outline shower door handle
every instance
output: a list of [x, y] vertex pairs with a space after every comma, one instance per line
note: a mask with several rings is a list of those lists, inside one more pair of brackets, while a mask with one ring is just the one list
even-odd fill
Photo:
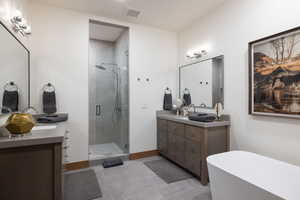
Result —
[[96, 116], [100, 116], [100, 110], [99, 112], [100, 108], [99, 110], [100, 105], [96, 105]]
[[100, 116], [101, 114], [101, 105], [96, 105], [96, 116]]

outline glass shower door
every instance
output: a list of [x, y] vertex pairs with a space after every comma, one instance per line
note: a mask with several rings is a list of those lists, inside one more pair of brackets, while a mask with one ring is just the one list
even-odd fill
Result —
[[100, 40], [90, 39], [89, 62], [89, 103], [90, 107], [89, 111], [90, 115], [89, 126], [89, 140], [90, 160], [99, 159], [129, 154], [129, 107], [128, 60], [129, 32], [125, 27], [124, 30], [118, 38], [114, 42]]
[[[90, 159], [99, 159], [124, 155], [129, 152], [129, 141], [128, 136], [129, 120], [128, 81], [128, 74], [127, 65], [120, 66], [112, 62], [101, 62], [98, 64], [94, 65], [94, 81], [93, 79], [94, 88], [91, 93], [90, 97], [93, 96], [93, 104], [90, 104], [94, 110], [93, 113], [94, 122], [90, 131]], [[128, 63], [128, 57], [126, 52], [126, 63]]]

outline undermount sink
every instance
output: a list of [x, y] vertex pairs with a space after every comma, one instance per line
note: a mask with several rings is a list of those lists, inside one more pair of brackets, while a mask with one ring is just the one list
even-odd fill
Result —
[[193, 113], [189, 115], [188, 119], [193, 121], [206, 122], [204, 123], [211, 122], [212, 122], [216, 120], [216, 115], [207, 113]]
[[46, 125], [48, 126], [40, 125], [42, 126], [37, 126], [33, 127], [32, 131], [45, 130], [49, 130], [57, 128], [57, 126], [55, 125]]
[[179, 116], [178, 118], [185, 120], [189, 120], [190, 119], [186, 116]]

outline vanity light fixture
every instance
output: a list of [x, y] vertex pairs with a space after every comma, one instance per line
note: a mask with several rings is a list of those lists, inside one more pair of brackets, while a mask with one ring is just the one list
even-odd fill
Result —
[[14, 23], [22, 23], [23, 19], [23, 17], [22, 13], [18, 10], [16, 10], [13, 17], [12, 16], [11, 22]]
[[10, 20], [13, 26], [14, 27], [12, 27], [15, 32], [20, 33], [24, 36], [30, 35], [31, 33], [31, 28], [27, 23], [27, 21], [23, 18], [22, 14], [18, 9], [15, 13], [15, 15], [10, 19], [12, 20]]
[[205, 50], [198, 50], [194, 51], [191, 51], [187, 53], [186, 57], [190, 59], [198, 59], [206, 55], [207, 55], [207, 51]]

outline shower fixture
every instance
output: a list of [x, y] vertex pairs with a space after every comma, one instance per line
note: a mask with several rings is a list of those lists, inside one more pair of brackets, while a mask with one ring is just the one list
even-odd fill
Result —
[[107, 67], [106, 69], [105, 65], [118, 66], [117, 64], [113, 63], [102, 63], [99, 65], [95, 65], [96, 68], [103, 70], [107, 70]]
[[[122, 111], [121, 97], [120, 84], [121, 80], [120, 79], [120, 67], [118, 67], [118, 64], [112, 63], [102, 63], [99, 65], [95, 65], [96, 68], [104, 71], [108, 70], [110, 73], [114, 74], [115, 91], [114, 104], [114, 111], [112, 117], [113, 119], [111, 120], [115, 123], [117, 123], [117, 117], [118, 113], [121, 113]], [[112, 66], [112, 68], [110, 69], [105, 66]], [[100, 109], [98, 108], [97, 108], [98, 110]], [[97, 114], [97, 109], [96, 112]]]
[[106, 70], [106, 68], [101, 65], [96, 65], [95, 67], [102, 70]]

